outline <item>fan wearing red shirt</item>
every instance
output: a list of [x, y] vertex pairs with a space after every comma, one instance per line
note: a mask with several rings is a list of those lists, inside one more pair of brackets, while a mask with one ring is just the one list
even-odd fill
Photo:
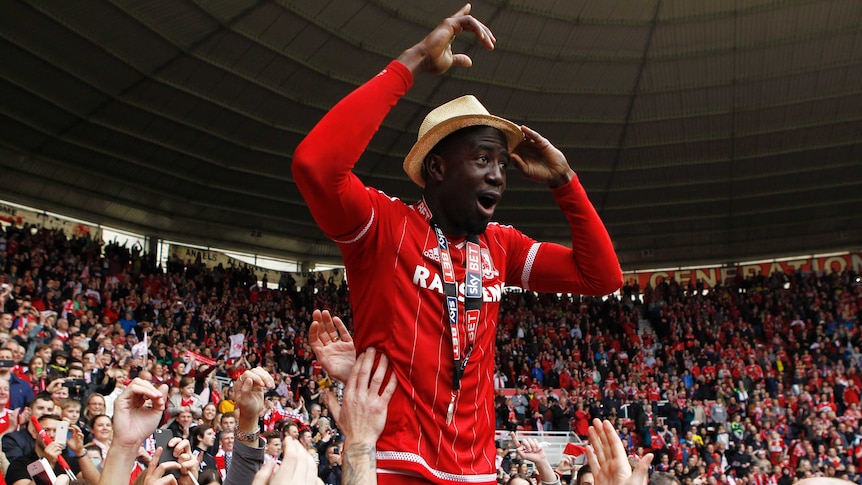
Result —
[[8, 380], [0, 378], [0, 437], [8, 432], [12, 432], [17, 431], [18, 424], [17, 422], [18, 414], [17, 410], [14, 411], [6, 408], [8, 407], [10, 396], [10, 385]]
[[646, 395], [651, 402], [656, 402], [661, 400], [661, 390], [656, 382], [652, 381]]
[[764, 376], [763, 369], [751, 358], [749, 362], [745, 369], [748, 376], [752, 378], [755, 382], [759, 382], [763, 380]]
[[559, 380], [559, 384], [561, 389], [570, 390], [572, 386], [572, 377], [570, 371], [565, 367], [560, 373]]
[[606, 389], [616, 390], [619, 386], [619, 381], [615, 376], [613, 372], [609, 372], [607, 377], [605, 379], [603, 388]]
[[[387, 425], [376, 446], [379, 483], [495, 484], [496, 480], [493, 386], [495, 338], [503, 286], [516, 285], [531, 291], [604, 295], [621, 287], [622, 277], [610, 237], [564, 155], [538, 132], [489, 114], [474, 96], [460, 97], [432, 111], [421, 125], [419, 139], [403, 162], [410, 179], [423, 189], [421, 201], [410, 205], [363, 184], [352, 170], [388, 113], [412, 85], [419, 72], [443, 73], [453, 66], [471, 66], [471, 60], [465, 54], [453, 54], [451, 44], [456, 34], [472, 33], [490, 50], [496, 40], [488, 28], [472, 16], [468, 4], [329, 111], [296, 149], [292, 166], [293, 177], [320, 229], [339, 245], [350, 278], [356, 352], [372, 346], [387, 356], [400, 386], [390, 402]], [[514, 228], [489, 222], [506, 188], [507, 169], [510, 165], [530, 180], [547, 185], [571, 228], [572, 247], [535, 241]], [[331, 376], [346, 380], [351, 364], [331, 368], [324, 355], [318, 355]], [[332, 335], [323, 331], [316, 351], [320, 354]]]
[[705, 376], [707, 380], [711, 380], [715, 379], [717, 372], [715, 367], [711, 364], [708, 364], [702, 368], [702, 374]]

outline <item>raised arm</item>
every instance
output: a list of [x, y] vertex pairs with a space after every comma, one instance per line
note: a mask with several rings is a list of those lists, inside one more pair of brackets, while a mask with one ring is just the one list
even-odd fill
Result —
[[610, 236], [574, 172], [562, 152], [536, 131], [522, 125], [525, 139], [515, 150], [512, 157], [519, 172], [528, 179], [548, 185], [567, 220], [572, 236], [572, 249], [554, 243], [544, 243], [536, 247], [532, 266], [527, 269], [528, 281], [523, 282], [529, 290], [544, 292], [568, 292], [599, 296], [615, 292], [622, 284], [622, 276], [619, 263]]
[[[99, 485], [112, 485], [127, 481], [141, 444], [157, 428], [166, 406], [164, 394], [168, 390], [166, 385], [158, 389], [148, 382], [136, 377], [115, 401], [113, 418], [114, 430], [112, 443], [107, 455], [99, 481]], [[80, 448], [74, 452], [79, 456]]]
[[569, 225], [572, 239], [572, 248], [552, 243], [542, 243], [538, 249], [530, 278], [529, 289], [541, 292], [568, 292], [596, 296], [607, 295], [619, 289], [622, 284], [622, 275], [619, 262], [608, 232], [589, 199], [584, 189], [575, 176], [570, 182], [552, 192]]
[[389, 402], [397, 387], [397, 380], [392, 374], [387, 381], [388, 358], [382, 354], [375, 369], [374, 365], [376, 350], [372, 347], [359, 355], [347, 381], [344, 392], [343, 403], [339, 405], [337, 399], [327, 399], [327, 403], [337, 424], [345, 435], [342, 483], [346, 485], [376, 485], [376, 443], [385, 426]]
[[[236, 431], [240, 432], [236, 439], [232, 464], [224, 481], [224, 485], [242, 485], [252, 483], [254, 476], [258, 471], [263, 463], [264, 457], [264, 449], [258, 436], [260, 431], [259, 424], [259, 416], [264, 407], [264, 395], [266, 390], [275, 388], [275, 383], [270, 374], [260, 367], [244, 372], [237, 381], [234, 388], [236, 407], [235, 413], [239, 414]], [[254, 439], [248, 439], [252, 434]]]
[[594, 485], [647, 485], [649, 467], [653, 458], [653, 453], [644, 454], [633, 471], [630, 464], [625, 449], [617, 432], [610, 421], [594, 419], [593, 424], [589, 429], [590, 446], [586, 449], [587, 459], [594, 477]]
[[335, 240], [349, 239], [351, 235], [371, 221], [372, 217], [371, 202], [364, 185], [352, 171], [353, 168], [387, 114], [412, 84], [410, 72], [400, 63], [392, 62], [385, 70], [350, 94], [333, 107], [318, 123], [295, 150], [292, 165], [293, 177], [315, 220], [325, 234]]
[[489, 50], [493, 48], [495, 39], [487, 27], [469, 14], [471, 6], [467, 4], [452, 16], [447, 18], [421, 41], [405, 51], [383, 71], [347, 96], [328, 112], [299, 145], [294, 153], [292, 172], [295, 181], [317, 223], [326, 234], [336, 240], [348, 240], [357, 235], [373, 218], [371, 202], [361, 181], [351, 171], [390, 110], [412, 85], [414, 75], [419, 72], [442, 73], [454, 66], [470, 67], [473, 61], [467, 55], [452, 53], [451, 44], [457, 34], [472, 31]]
[[84, 435], [80, 428], [76, 425], [72, 425], [68, 428], [72, 431], [72, 435], [67, 442], [67, 446], [77, 461], [83, 478], [91, 483], [98, 483], [100, 480], [100, 473], [93, 462], [86, 454], [86, 449], [84, 446]]
[[535, 466], [540, 475], [541, 483], [548, 484], [560, 485], [560, 479], [556, 474], [545, 454], [542, 445], [536, 439], [530, 438], [524, 438], [519, 440], [515, 434], [511, 434], [519, 457], [531, 461]]
[[492, 50], [496, 40], [489, 28], [470, 14], [472, 6], [468, 3], [451, 16], [445, 19], [430, 33], [421, 41], [401, 54], [397, 60], [407, 67], [413, 75], [423, 72], [435, 74], [442, 74], [453, 66], [466, 67], [472, 67], [472, 60], [468, 55], [461, 53], [453, 53], [451, 45], [456, 36], [464, 32], [472, 32], [483, 44], [487, 49]]

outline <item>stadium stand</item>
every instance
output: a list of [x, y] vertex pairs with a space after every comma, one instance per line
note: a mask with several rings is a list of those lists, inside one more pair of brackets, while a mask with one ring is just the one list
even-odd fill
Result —
[[[674, 474], [685, 483], [773, 483], [814, 476], [840, 477], [859, 482], [862, 447], [859, 404], [862, 381], [858, 309], [862, 301], [862, 286], [856, 271], [781, 271], [723, 282], [707, 288], [668, 280], [641, 289], [629, 284], [620, 294], [604, 298], [508, 292], [501, 307], [497, 340], [497, 414], [500, 443], [506, 443], [504, 432], [516, 431], [546, 441], [555, 466], [569, 443], [580, 444], [589, 417], [612, 419], [632, 456], [655, 452], [654, 469]], [[347, 283], [321, 277], [283, 280], [277, 289], [267, 289], [248, 268], [210, 267], [199, 261], [170, 258], [163, 267], [151, 253], [61, 232], [9, 224], [0, 234], [0, 266], [5, 285], [0, 340], [13, 356], [13, 381], [48, 393], [65, 411], [78, 401], [94, 458], [109, 447], [83, 418], [110, 412], [112, 401], [130, 377], [139, 376], [172, 386], [178, 411], [164, 422], [180, 434], [201, 423], [221, 428], [230, 422], [230, 382], [249, 366], [261, 365], [273, 374], [280, 386], [270, 395], [264, 430], [287, 430], [290, 422], [310, 431], [306, 447], [321, 458], [326, 445], [340, 436], [321, 398], [319, 384], [329, 385], [306, 340], [312, 308], [329, 308], [350, 326]], [[4, 449], [16, 427], [11, 408], [3, 417]], [[243, 335], [237, 358], [229, 357], [235, 335]], [[181, 382], [193, 385], [184, 394]]]

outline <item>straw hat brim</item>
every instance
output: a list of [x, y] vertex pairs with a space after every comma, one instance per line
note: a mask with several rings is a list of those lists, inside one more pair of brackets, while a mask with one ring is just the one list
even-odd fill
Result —
[[434, 126], [414, 144], [404, 161], [403, 168], [413, 182], [424, 189], [425, 181], [422, 175], [422, 166], [425, 158], [432, 148], [444, 138], [450, 134], [461, 129], [476, 126], [489, 126], [502, 131], [507, 140], [509, 153], [513, 151], [523, 140], [524, 136], [518, 125], [506, 119], [492, 115], [476, 114], [456, 116]]

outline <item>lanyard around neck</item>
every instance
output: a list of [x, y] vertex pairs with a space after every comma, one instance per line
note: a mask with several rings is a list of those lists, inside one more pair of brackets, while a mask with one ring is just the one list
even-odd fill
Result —
[[467, 334], [467, 348], [463, 355], [460, 348], [459, 327], [458, 288], [448, 242], [442, 230], [432, 220], [431, 224], [435, 232], [437, 239], [445, 293], [443, 312], [447, 314], [451, 332], [453, 356], [453, 365], [452, 395], [447, 415], [447, 423], [451, 422], [454, 409], [455, 399], [460, 388], [460, 382], [474, 347], [482, 303], [482, 279], [481, 256], [479, 243], [477, 235], [468, 235], [466, 243], [465, 278], [465, 318]]

